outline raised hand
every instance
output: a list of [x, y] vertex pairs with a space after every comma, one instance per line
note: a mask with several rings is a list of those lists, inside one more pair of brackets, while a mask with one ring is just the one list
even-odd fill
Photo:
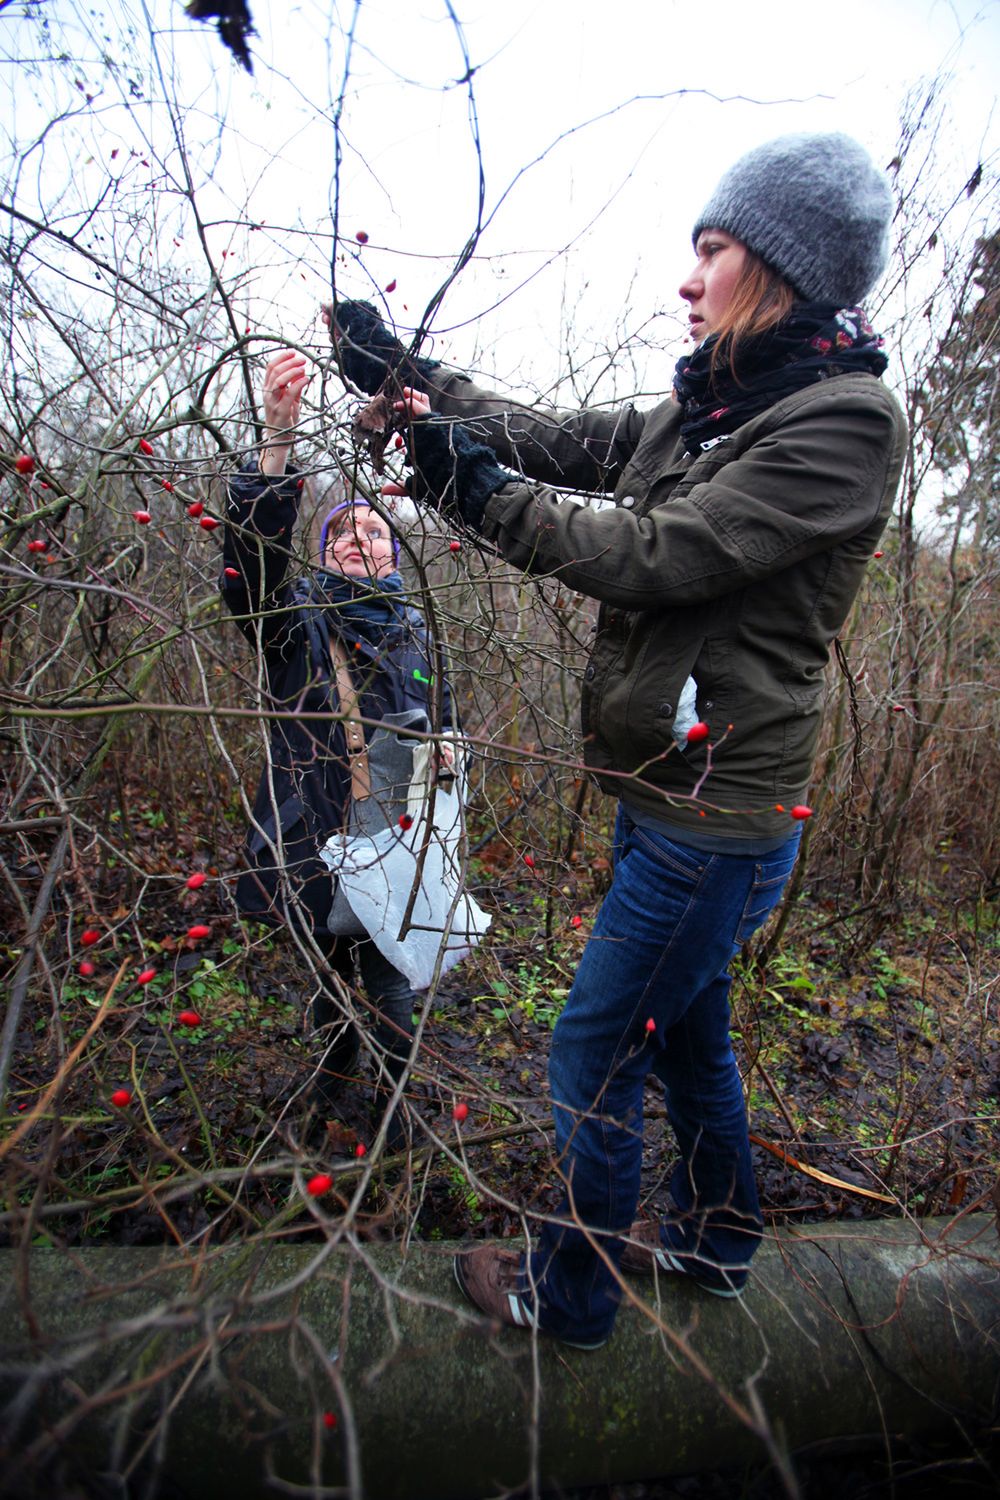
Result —
[[322, 317], [338, 355], [341, 367], [346, 378], [368, 394], [375, 394], [381, 387], [389, 371], [398, 368], [405, 358], [404, 345], [389, 331], [370, 302], [347, 300], [323, 306]]
[[404, 413], [411, 420], [419, 420], [430, 416], [432, 411], [429, 397], [423, 392], [404, 385], [402, 389], [402, 399], [393, 403], [394, 410]]
[[439, 367], [437, 361], [411, 356], [402, 343], [387, 327], [372, 304], [358, 300], [346, 300], [324, 305], [321, 310], [322, 319], [329, 332], [344, 376], [360, 389], [372, 395], [380, 390], [389, 374], [396, 372], [411, 379], [416, 373], [425, 379]]
[[294, 430], [299, 420], [302, 395], [311, 376], [306, 373], [306, 358], [295, 351], [286, 349], [281, 351], [269, 361], [265, 371], [262, 394], [263, 400], [265, 432], [261, 458], [261, 469], [264, 474], [274, 477], [284, 473], [290, 449], [294, 441]]
[[406, 462], [414, 470], [405, 489], [392, 481], [383, 486], [382, 494], [389, 497], [406, 493], [419, 503], [456, 515], [472, 529], [478, 530], [482, 525], [486, 504], [493, 493], [513, 481], [516, 477], [500, 467], [490, 449], [476, 440], [462, 423], [430, 420], [432, 416], [430, 401], [425, 393], [403, 386], [403, 398], [394, 402], [394, 410], [405, 413], [409, 421]]

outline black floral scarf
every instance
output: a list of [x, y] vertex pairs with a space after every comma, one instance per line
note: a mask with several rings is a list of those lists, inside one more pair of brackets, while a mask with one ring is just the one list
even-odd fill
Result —
[[298, 581], [294, 591], [295, 602], [300, 605], [311, 605], [333, 610], [345, 629], [353, 630], [376, 647], [399, 637], [407, 627], [412, 611], [408, 603], [401, 576], [397, 571], [379, 579], [359, 578], [319, 568], [315, 573]]
[[715, 443], [779, 400], [818, 381], [853, 372], [865, 372], [880, 377], [888, 365], [881, 337], [874, 331], [861, 308], [838, 309], [829, 304], [800, 303], [776, 326], [739, 342], [735, 370], [726, 358], [720, 359], [713, 376], [710, 362], [717, 339], [712, 335], [692, 354], [680, 358], [675, 369], [674, 392], [683, 409], [681, 432], [685, 449], [694, 456], [713, 447]]

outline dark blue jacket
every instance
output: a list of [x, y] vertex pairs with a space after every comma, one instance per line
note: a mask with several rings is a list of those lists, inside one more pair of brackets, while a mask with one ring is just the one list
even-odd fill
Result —
[[[229, 480], [221, 589], [224, 601], [263, 664], [267, 710], [294, 715], [271, 720], [268, 760], [259, 782], [246, 847], [249, 867], [237, 884], [237, 902], [245, 913], [271, 919], [287, 919], [289, 894], [305, 907], [314, 926], [323, 928], [332, 898], [332, 880], [317, 854], [322, 843], [344, 824], [350, 789], [350, 775], [330, 645], [331, 632], [345, 645], [363, 719], [372, 720], [418, 708], [426, 712], [432, 726], [447, 730], [453, 723], [449, 688], [419, 612], [407, 605], [402, 621], [379, 634], [374, 643], [357, 635], [332, 604], [319, 606], [302, 582], [286, 582], [302, 481], [293, 469], [277, 481], [267, 482], [254, 461]], [[284, 856], [282, 882], [271, 847], [280, 823]]]

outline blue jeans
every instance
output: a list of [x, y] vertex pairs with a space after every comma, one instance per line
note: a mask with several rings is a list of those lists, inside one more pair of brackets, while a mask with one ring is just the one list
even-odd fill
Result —
[[623, 1245], [614, 1237], [629, 1232], [638, 1205], [643, 1138], [643, 1089], [651, 1069], [664, 1085], [668, 1115], [681, 1153], [670, 1184], [674, 1211], [660, 1231], [665, 1244], [704, 1281], [740, 1285], [760, 1239], [762, 1223], [753, 1172], [742, 1087], [729, 1036], [728, 965], [742, 943], [761, 925], [780, 898], [798, 852], [800, 828], [775, 852], [762, 856], [704, 852], [637, 825], [619, 808], [613, 877], [553, 1036], [549, 1070], [559, 1168], [566, 1186], [560, 1216], [584, 1228], [545, 1224], [530, 1262], [528, 1282], [538, 1290], [540, 1326], [553, 1333], [599, 1338], [611, 1331], [620, 1295], [616, 1271]]

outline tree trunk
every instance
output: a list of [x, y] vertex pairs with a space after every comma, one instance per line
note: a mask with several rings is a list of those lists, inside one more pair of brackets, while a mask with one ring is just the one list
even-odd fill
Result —
[[629, 1282], [614, 1336], [603, 1350], [587, 1354], [515, 1331], [491, 1332], [453, 1286], [450, 1246], [252, 1244], [213, 1251], [119, 1248], [6, 1251], [0, 1317], [7, 1348], [1, 1365], [8, 1462], [3, 1494], [42, 1495], [50, 1463], [77, 1451], [88, 1474], [126, 1475], [158, 1468], [172, 1497], [275, 1495], [270, 1474], [310, 1495], [344, 1494], [376, 1500], [469, 1500], [514, 1490], [607, 1483], [707, 1470], [754, 1459], [783, 1463], [786, 1454], [822, 1439], [962, 1432], [995, 1416], [1000, 1368], [1000, 1248], [994, 1219], [978, 1215], [944, 1221], [832, 1223], [767, 1237], [742, 1304], [718, 1300], [675, 1278]]

